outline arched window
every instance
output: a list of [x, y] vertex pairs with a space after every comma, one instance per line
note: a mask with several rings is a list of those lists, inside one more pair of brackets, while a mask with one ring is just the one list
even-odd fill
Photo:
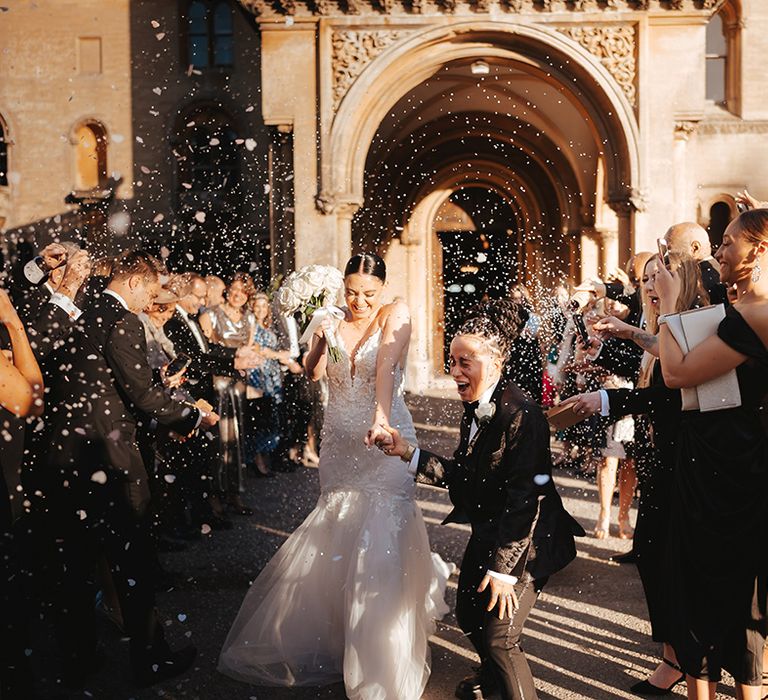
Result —
[[75, 189], [81, 191], [105, 188], [107, 181], [107, 144], [106, 133], [103, 127], [96, 122], [86, 122], [76, 127], [74, 134], [75, 158]]
[[727, 47], [723, 25], [723, 17], [717, 12], [711, 18], [706, 29], [706, 99], [711, 100], [717, 104], [725, 104], [726, 98], [726, 83]]
[[217, 2], [210, 0], [194, 0], [189, 3], [186, 15], [187, 55], [187, 63], [195, 68], [220, 67], [232, 66], [234, 57], [234, 33], [232, 9], [229, 3], [224, 0]]
[[740, 38], [741, 22], [736, 0], [729, 0], [711, 18], [706, 28], [706, 99], [725, 107], [731, 112], [738, 113], [740, 109], [739, 91], [740, 75]]
[[8, 144], [7, 133], [1, 118], [0, 121], [0, 186], [8, 186]]
[[197, 105], [183, 112], [179, 119], [172, 150], [177, 162], [177, 200], [180, 210], [210, 211], [230, 208], [240, 180], [238, 147], [236, 143], [237, 133], [229, 116], [216, 105]]
[[724, 201], [717, 201], [710, 207], [709, 216], [709, 224], [707, 228], [713, 252], [719, 248], [722, 242], [724, 232], [733, 217], [733, 213], [730, 205]]

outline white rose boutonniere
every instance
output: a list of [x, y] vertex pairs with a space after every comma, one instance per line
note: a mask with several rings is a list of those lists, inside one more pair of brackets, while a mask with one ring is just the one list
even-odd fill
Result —
[[496, 411], [496, 404], [492, 402], [485, 403], [480, 403], [475, 411], [475, 415], [478, 422], [478, 426], [483, 426], [490, 422], [494, 416]]

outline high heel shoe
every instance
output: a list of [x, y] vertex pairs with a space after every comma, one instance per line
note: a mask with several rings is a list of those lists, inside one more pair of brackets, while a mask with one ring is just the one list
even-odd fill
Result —
[[630, 688], [631, 691], [639, 695], [648, 696], [663, 696], [668, 694], [680, 683], [684, 681], [686, 676], [679, 665], [663, 657], [662, 662], [673, 668], [681, 673], [681, 677], [666, 688], [656, 686], [651, 683], [647, 679], [634, 684]]

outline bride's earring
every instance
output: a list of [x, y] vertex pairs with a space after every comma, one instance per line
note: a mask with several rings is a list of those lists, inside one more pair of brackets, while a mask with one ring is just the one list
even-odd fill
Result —
[[755, 283], [759, 282], [761, 275], [761, 267], [759, 258], [757, 258], [751, 274], [751, 282]]

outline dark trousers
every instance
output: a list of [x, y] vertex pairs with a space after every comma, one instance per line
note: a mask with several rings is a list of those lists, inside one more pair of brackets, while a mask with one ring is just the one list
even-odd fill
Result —
[[56, 573], [57, 578], [54, 604], [58, 619], [58, 634], [62, 648], [70, 655], [72, 664], [88, 664], [96, 642], [94, 600], [96, 568], [102, 557], [107, 561], [119, 598], [126, 633], [130, 638], [131, 661], [135, 664], [146, 664], [154, 651], [162, 649], [163, 635], [155, 608], [155, 593], [157, 558], [148, 514], [138, 514], [131, 505], [126, 484], [121, 475], [110, 470], [105, 484], [79, 482], [74, 488], [60, 490], [55, 505], [40, 521], [47, 537], [55, 540]]
[[503, 700], [533, 700], [537, 697], [531, 672], [520, 644], [520, 638], [527, 618], [535, 603], [541, 589], [546, 581], [533, 581], [525, 571], [515, 588], [519, 605], [512, 616], [499, 620], [497, 607], [488, 613], [486, 609], [490, 600], [490, 588], [479, 594], [477, 590], [487, 570], [491, 550], [473, 536], [470, 540], [462, 562], [458, 588], [456, 612], [458, 623], [477, 651], [483, 666], [495, 675]]

